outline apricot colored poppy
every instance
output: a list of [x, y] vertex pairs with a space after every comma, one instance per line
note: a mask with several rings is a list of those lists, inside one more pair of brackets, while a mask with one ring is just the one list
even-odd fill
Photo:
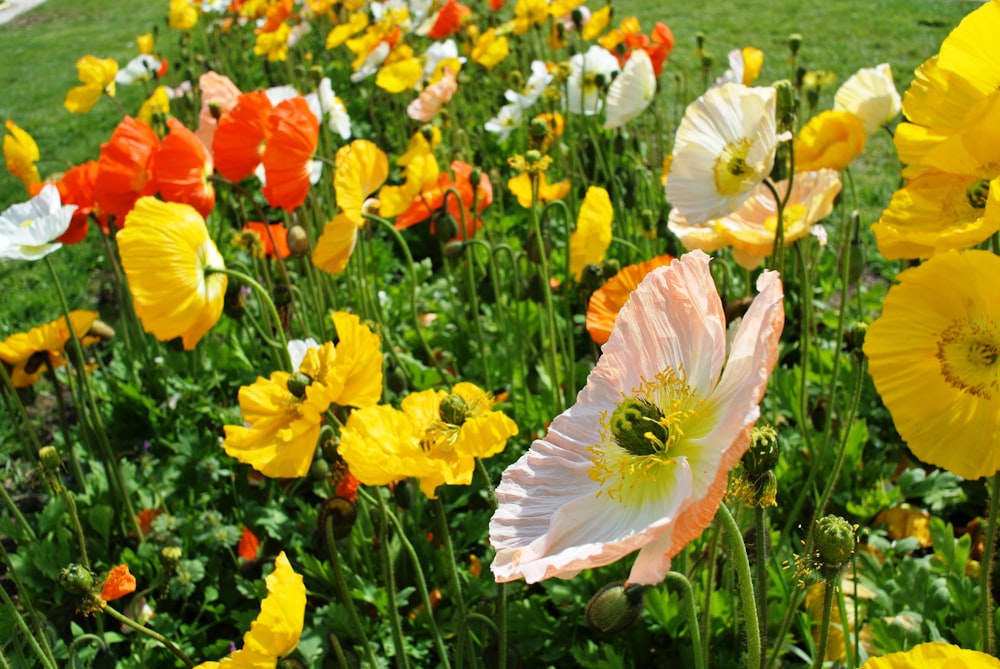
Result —
[[199, 124], [196, 133], [207, 149], [211, 150], [215, 133], [218, 126], [218, 119], [232, 109], [237, 103], [242, 93], [239, 89], [227, 76], [210, 71], [200, 75], [198, 86], [201, 93], [201, 108], [199, 114]]
[[318, 144], [319, 122], [310, 109], [304, 97], [297, 96], [282, 102], [275, 107], [270, 117], [270, 134], [263, 151], [262, 161], [264, 166], [266, 181], [263, 194], [271, 206], [293, 211], [305, 201], [310, 185], [310, 162]]
[[607, 342], [611, 334], [618, 313], [647, 274], [657, 267], [669, 265], [675, 258], [665, 254], [640, 263], [624, 267], [601, 287], [592, 294], [588, 304], [586, 319], [586, 329], [595, 343], [601, 345]]
[[175, 118], [171, 118], [166, 121], [170, 132], [161, 142], [153, 158], [152, 167], [153, 177], [160, 196], [167, 201], [188, 204], [198, 211], [203, 217], [207, 217], [214, 207], [215, 199], [215, 189], [209, 179], [213, 173], [213, 164], [212, 159], [197, 135]]
[[157, 189], [150, 170], [152, 157], [159, 144], [159, 140], [152, 128], [138, 119], [126, 116], [116, 128], [110, 140], [102, 146], [98, 163], [98, 173], [93, 192], [95, 206], [100, 214], [114, 217], [115, 224], [120, 228], [124, 223], [124, 217], [131, 211], [139, 197], [154, 194]]
[[232, 181], [239, 181], [251, 175], [261, 161], [265, 144], [271, 132], [269, 120], [273, 106], [264, 91], [254, 91], [240, 96], [235, 106], [226, 114], [221, 117], [212, 144], [212, 151], [217, 171], [224, 177]]

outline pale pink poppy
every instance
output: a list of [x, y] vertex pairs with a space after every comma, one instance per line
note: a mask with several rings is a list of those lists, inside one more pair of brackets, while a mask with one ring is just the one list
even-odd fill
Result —
[[662, 580], [676, 554], [710, 524], [725, 493], [728, 474], [748, 447], [750, 430], [760, 414], [759, 405], [778, 355], [778, 343], [784, 321], [782, 284], [776, 272], [766, 270], [756, 282], [759, 292], [737, 329], [727, 357], [727, 332], [723, 307], [708, 266], [709, 256], [696, 250], [648, 274], [619, 313], [614, 330], [575, 405], [554, 420], [544, 438], [535, 441], [529, 451], [505, 471], [497, 492], [499, 506], [490, 523], [490, 540], [497, 552], [491, 568], [498, 582], [523, 578], [530, 583], [553, 577], [570, 578], [583, 569], [607, 565], [639, 550], [628, 582], [654, 585]]
[[217, 116], [213, 116], [211, 108], [214, 104], [220, 115], [230, 111], [236, 104], [241, 93], [238, 87], [227, 77], [210, 70], [199, 77], [199, 86], [202, 104], [199, 117], [199, 125], [195, 133], [211, 154], [212, 149], [212, 143], [218, 124]]
[[444, 67], [442, 78], [436, 83], [425, 87], [418, 97], [407, 106], [407, 115], [412, 119], [425, 123], [429, 122], [439, 113], [443, 106], [449, 102], [457, 89], [457, 80], [454, 71], [450, 68]]

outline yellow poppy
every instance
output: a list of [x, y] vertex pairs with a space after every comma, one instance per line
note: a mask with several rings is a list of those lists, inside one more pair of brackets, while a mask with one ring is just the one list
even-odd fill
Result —
[[155, 47], [155, 39], [152, 33], [146, 33], [136, 37], [136, 45], [138, 53], [144, 55], [152, 55]]
[[517, 434], [517, 425], [502, 412], [492, 410], [493, 398], [472, 383], [457, 383], [451, 393], [440, 390], [427, 390], [412, 394], [403, 399], [401, 411], [385, 404], [353, 412], [341, 432], [340, 453], [358, 480], [367, 485], [384, 485], [409, 477], [420, 478], [420, 488], [430, 498], [436, 498], [436, 488], [445, 484], [467, 485], [471, 482], [476, 458], [486, 458], [502, 451], [508, 438]]
[[794, 142], [795, 164], [795, 171], [814, 171], [822, 169], [843, 170], [864, 150], [866, 139], [865, 127], [859, 118], [852, 113], [845, 111], [824, 111], [810, 119], [800, 131]]
[[981, 652], [962, 649], [957, 646], [941, 642], [932, 642], [917, 645], [908, 651], [896, 653], [869, 659], [860, 669], [1000, 669], [1000, 660]]
[[40, 159], [40, 153], [37, 145], [31, 135], [19, 127], [11, 120], [7, 120], [5, 124], [8, 132], [4, 137], [3, 150], [8, 171], [23, 182], [26, 188], [30, 189], [32, 185], [41, 183], [41, 178], [35, 163]]
[[332, 29], [327, 37], [325, 45], [327, 49], [332, 49], [343, 44], [352, 36], [359, 33], [368, 27], [369, 21], [366, 14], [358, 12], [350, 15], [347, 22], [339, 24]]
[[[556, 200], [561, 200], [569, 194], [571, 187], [569, 178], [556, 183], [548, 184], [545, 172], [541, 172], [537, 174], [538, 182], [538, 200], [541, 205]], [[528, 209], [532, 206], [531, 175], [527, 171], [522, 173], [508, 180], [508, 189], [517, 199], [520, 206]]]
[[269, 62], [282, 61], [286, 61], [288, 56], [289, 38], [291, 30], [287, 23], [281, 23], [279, 27], [275, 30], [270, 32], [258, 32], [254, 47], [254, 54], [258, 56], [266, 56]]
[[168, 18], [168, 24], [171, 29], [180, 30], [191, 30], [197, 24], [198, 16], [198, 10], [190, 0], [170, 0], [170, 4]]
[[472, 60], [489, 70], [505, 59], [509, 54], [509, 42], [506, 36], [498, 36], [494, 28], [491, 28], [477, 38], [471, 54]]
[[235, 669], [245, 667], [274, 667], [279, 659], [291, 653], [297, 646], [303, 629], [306, 604], [306, 591], [302, 576], [294, 571], [283, 550], [275, 560], [275, 569], [265, 580], [268, 594], [262, 602], [259, 614], [243, 637], [243, 647], [219, 662], [207, 662], [199, 664], [195, 669]]
[[611, 227], [613, 218], [613, 210], [608, 193], [603, 187], [591, 186], [588, 190], [578, 216], [577, 226], [570, 238], [570, 256], [569, 271], [578, 281], [585, 266], [589, 264], [598, 264], [602, 262], [612, 239]]
[[375, 144], [367, 140], [356, 140], [338, 150], [335, 156], [335, 165], [334, 184], [338, 208], [358, 227], [363, 224], [362, 209], [365, 200], [383, 185], [388, 175], [388, 159], [385, 153]]
[[185, 204], [164, 202], [148, 196], [140, 198], [125, 219], [125, 226], [117, 235], [122, 264], [132, 293], [136, 312], [146, 330], [162, 341], [181, 337], [185, 350], [191, 350], [207, 331], [213, 327], [221, 315], [227, 284], [227, 275], [209, 271], [225, 269], [223, 258], [208, 234], [204, 219], [194, 208]]
[[[39, 381], [48, 364], [53, 368], [67, 365], [67, 360], [64, 354], [65, 346], [71, 338], [69, 328], [66, 323], [67, 318], [63, 317], [22, 333], [15, 333], [0, 343], [0, 360], [11, 367], [10, 377], [15, 387], [27, 387]], [[85, 336], [98, 317], [98, 312], [83, 310], [72, 310], [68, 316], [73, 330], [84, 345], [95, 342], [97, 338]]]
[[345, 213], [340, 213], [326, 223], [311, 255], [311, 260], [316, 267], [330, 274], [339, 274], [345, 270], [352, 254], [356, 243], [357, 233], [359, 226]]
[[162, 86], [157, 86], [152, 93], [141, 105], [136, 118], [153, 127], [155, 118], [165, 119], [170, 111], [170, 99], [166, 87]]
[[592, 14], [590, 18], [583, 27], [581, 33], [584, 40], [591, 40], [603, 33], [610, 23], [611, 17], [612, 5], [608, 4], [603, 7]]
[[995, 289], [1000, 278], [1000, 257], [986, 251], [972, 250], [939, 254], [920, 265], [898, 274], [899, 284], [890, 289], [883, 303], [883, 314], [869, 326], [864, 345], [872, 378], [902, 437], [916, 457], [970, 480], [991, 475], [1000, 470], [1000, 450], [982, 447], [1000, 441], [1000, 296]]
[[259, 377], [252, 385], [241, 387], [238, 400], [246, 426], [224, 426], [225, 436], [223, 447], [227, 454], [271, 478], [298, 478], [308, 474], [319, 438], [324, 413], [332, 404], [361, 407], [375, 405], [382, 393], [382, 361], [380, 339], [350, 313], [338, 312], [332, 316], [339, 340], [338, 344], [308, 345], [295, 373], [276, 371], [267, 379]]
[[102, 94], [106, 93], [113, 97], [115, 93], [115, 77], [118, 71], [118, 63], [112, 59], [101, 59], [88, 55], [77, 61], [78, 74], [82, 85], [70, 90], [65, 100], [64, 105], [67, 110], [73, 113], [83, 114], [88, 112], [96, 105]]
[[394, 186], [383, 186], [380, 192], [380, 214], [387, 218], [392, 218], [406, 211], [423, 190], [437, 184], [440, 174], [440, 169], [433, 153], [417, 154], [407, 164], [405, 170], [406, 181], [402, 185]]
[[541, 25], [547, 20], [549, 13], [549, 7], [546, 0], [517, 0], [514, 10], [515, 17], [513, 21], [513, 33], [519, 35], [526, 33], [533, 25]]
[[420, 58], [414, 56], [411, 48], [405, 45], [401, 45], [390, 53], [385, 62], [379, 70], [376, 79], [376, 85], [390, 93], [398, 93], [411, 90], [423, 77], [423, 64]]

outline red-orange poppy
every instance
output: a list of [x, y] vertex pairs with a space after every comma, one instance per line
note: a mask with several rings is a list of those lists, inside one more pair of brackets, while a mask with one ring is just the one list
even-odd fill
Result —
[[151, 532], [153, 520], [163, 512], [159, 509], [144, 509], [136, 514], [136, 520], [143, 535], [147, 535]]
[[263, 160], [266, 182], [262, 192], [270, 205], [292, 211], [300, 206], [306, 198], [310, 185], [310, 162], [318, 144], [319, 126], [316, 116], [311, 112], [305, 98], [298, 96], [282, 102], [275, 107], [270, 117], [270, 133], [263, 152]]
[[432, 39], [441, 39], [451, 35], [459, 31], [462, 27], [463, 20], [472, 14], [470, 8], [457, 2], [457, 0], [447, 0], [438, 13], [435, 22], [426, 35]]
[[650, 57], [654, 71], [657, 77], [661, 74], [665, 61], [671, 52], [674, 45], [674, 37], [672, 32], [668, 26], [661, 22], [657, 22], [651, 34], [651, 43], [643, 46]]
[[105, 601], [112, 601], [122, 597], [135, 591], [137, 585], [135, 577], [131, 574], [127, 565], [122, 564], [111, 569], [104, 582], [100, 597]]
[[260, 541], [248, 527], [244, 526], [241, 537], [239, 541], [237, 553], [240, 558], [247, 560], [255, 560], [258, 556]]
[[[82, 241], [85, 237], [89, 229], [89, 220], [94, 211], [94, 187], [98, 176], [99, 166], [97, 161], [92, 160], [73, 167], [66, 172], [56, 184], [63, 205], [77, 205], [69, 227], [57, 240], [65, 244], [73, 244]], [[106, 216], [100, 216], [99, 222], [104, 232], [108, 233], [108, 222]]]
[[271, 132], [269, 119], [273, 106], [264, 91], [254, 91], [240, 96], [236, 105], [219, 119], [218, 127], [213, 138], [212, 151], [217, 171], [226, 178], [232, 181], [239, 181], [251, 175], [261, 162], [264, 146]]
[[124, 226], [124, 217], [134, 206], [139, 197], [156, 193], [155, 184], [151, 178], [150, 163], [153, 155], [160, 141], [153, 129], [140, 120], [126, 116], [114, 131], [110, 140], [102, 145], [98, 165], [98, 172], [93, 191], [95, 207], [100, 215], [113, 216], [117, 227]]
[[215, 190], [209, 179], [213, 172], [213, 165], [211, 157], [198, 137], [175, 118], [169, 118], [167, 122], [170, 132], [160, 143], [152, 161], [152, 171], [157, 190], [165, 201], [185, 203], [197, 210], [203, 217], [207, 217], [214, 207], [215, 199]]
[[[464, 235], [460, 227], [455, 239], [461, 239], [472, 236], [481, 224], [481, 219], [469, 211], [475, 202], [476, 212], [481, 212], [492, 203], [493, 195], [492, 186], [486, 173], [482, 171], [478, 184], [474, 187], [471, 182], [472, 166], [457, 159], [450, 165], [454, 178], [446, 174], [441, 174], [437, 183], [421, 192], [407, 210], [398, 216], [395, 223], [397, 229], [406, 228], [431, 217], [433, 213], [445, 207], [454, 220], [465, 227]], [[460, 195], [461, 206], [456, 198], [448, 190], [453, 188]], [[464, 209], [466, 219], [461, 218]], [[433, 223], [430, 231], [434, 232]]]
[[290, 256], [291, 252], [287, 242], [288, 231], [283, 223], [248, 222], [243, 229], [245, 231], [250, 231], [257, 235], [262, 241], [264, 252], [266, 257], [274, 257], [276, 254], [282, 258], [286, 258]]
[[657, 267], [669, 265], [675, 258], [665, 254], [637, 264], [626, 266], [591, 295], [586, 316], [586, 327], [595, 344], [602, 345], [608, 341], [619, 311], [630, 298], [632, 293], [647, 274]]
[[293, 4], [293, 0], [281, 0], [270, 5], [266, 11], [266, 21], [264, 25], [255, 32], [262, 33], [274, 32], [288, 19], [292, 12]]

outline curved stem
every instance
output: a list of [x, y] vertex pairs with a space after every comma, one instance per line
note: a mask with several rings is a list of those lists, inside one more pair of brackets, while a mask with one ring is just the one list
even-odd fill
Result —
[[281, 320], [273, 301], [265, 288], [257, 281], [246, 273], [228, 268], [206, 268], [206, 274], [221, 273], [240, 280], [253, 288], [257, 293], [262, 302], [266, 307], [274, 323], [276, 335], [282, 348], [282, 358], [286, 369], [293, 371], [287, 347], [287, 340], [281, 324]]
[[720, 504], [718, 516], [722, 519], [733, 565], [737, 572], [741, 603], [746, 624], [748, 661], [747, 667], [754, 669], [760, 666], [760, 658], [762, 653], [760, 629], [757, 614], [756, 602], [748, 557], [741, 531], [729, 509], [725, 504]]
[[326, 519], [326, 524], [324, 529], [326, 542], [334, 576], [335, 583], [343, 605], [347, 611], [349, 620], [363, 648], [365, 658], [371, 669], [376, 669], [380, 666], [375, 658], [354, 603], [344, 575], [344, 571], [336, 543], [333, 524], [334, 520], [331, 516]]
[[688, 620], [688, 624], [694, 652], [694, 669], [705, 669], [705, 660], [696, 608], [694, 591], [690, 580], [683, 574], [673, 571], [666, 573], [666, 580], [674, 583], [681, 587], [683, 595], [682, 599]]
[[161, 643], [176, 657], [181, 660], [188, 669], [194, 668], [195, 664], [184, 652], [168, 639], [158, 633], [122, 614], [110, 606], [105, 605], [103, 611], [116, 620], [139, 633], [149, 637]]

